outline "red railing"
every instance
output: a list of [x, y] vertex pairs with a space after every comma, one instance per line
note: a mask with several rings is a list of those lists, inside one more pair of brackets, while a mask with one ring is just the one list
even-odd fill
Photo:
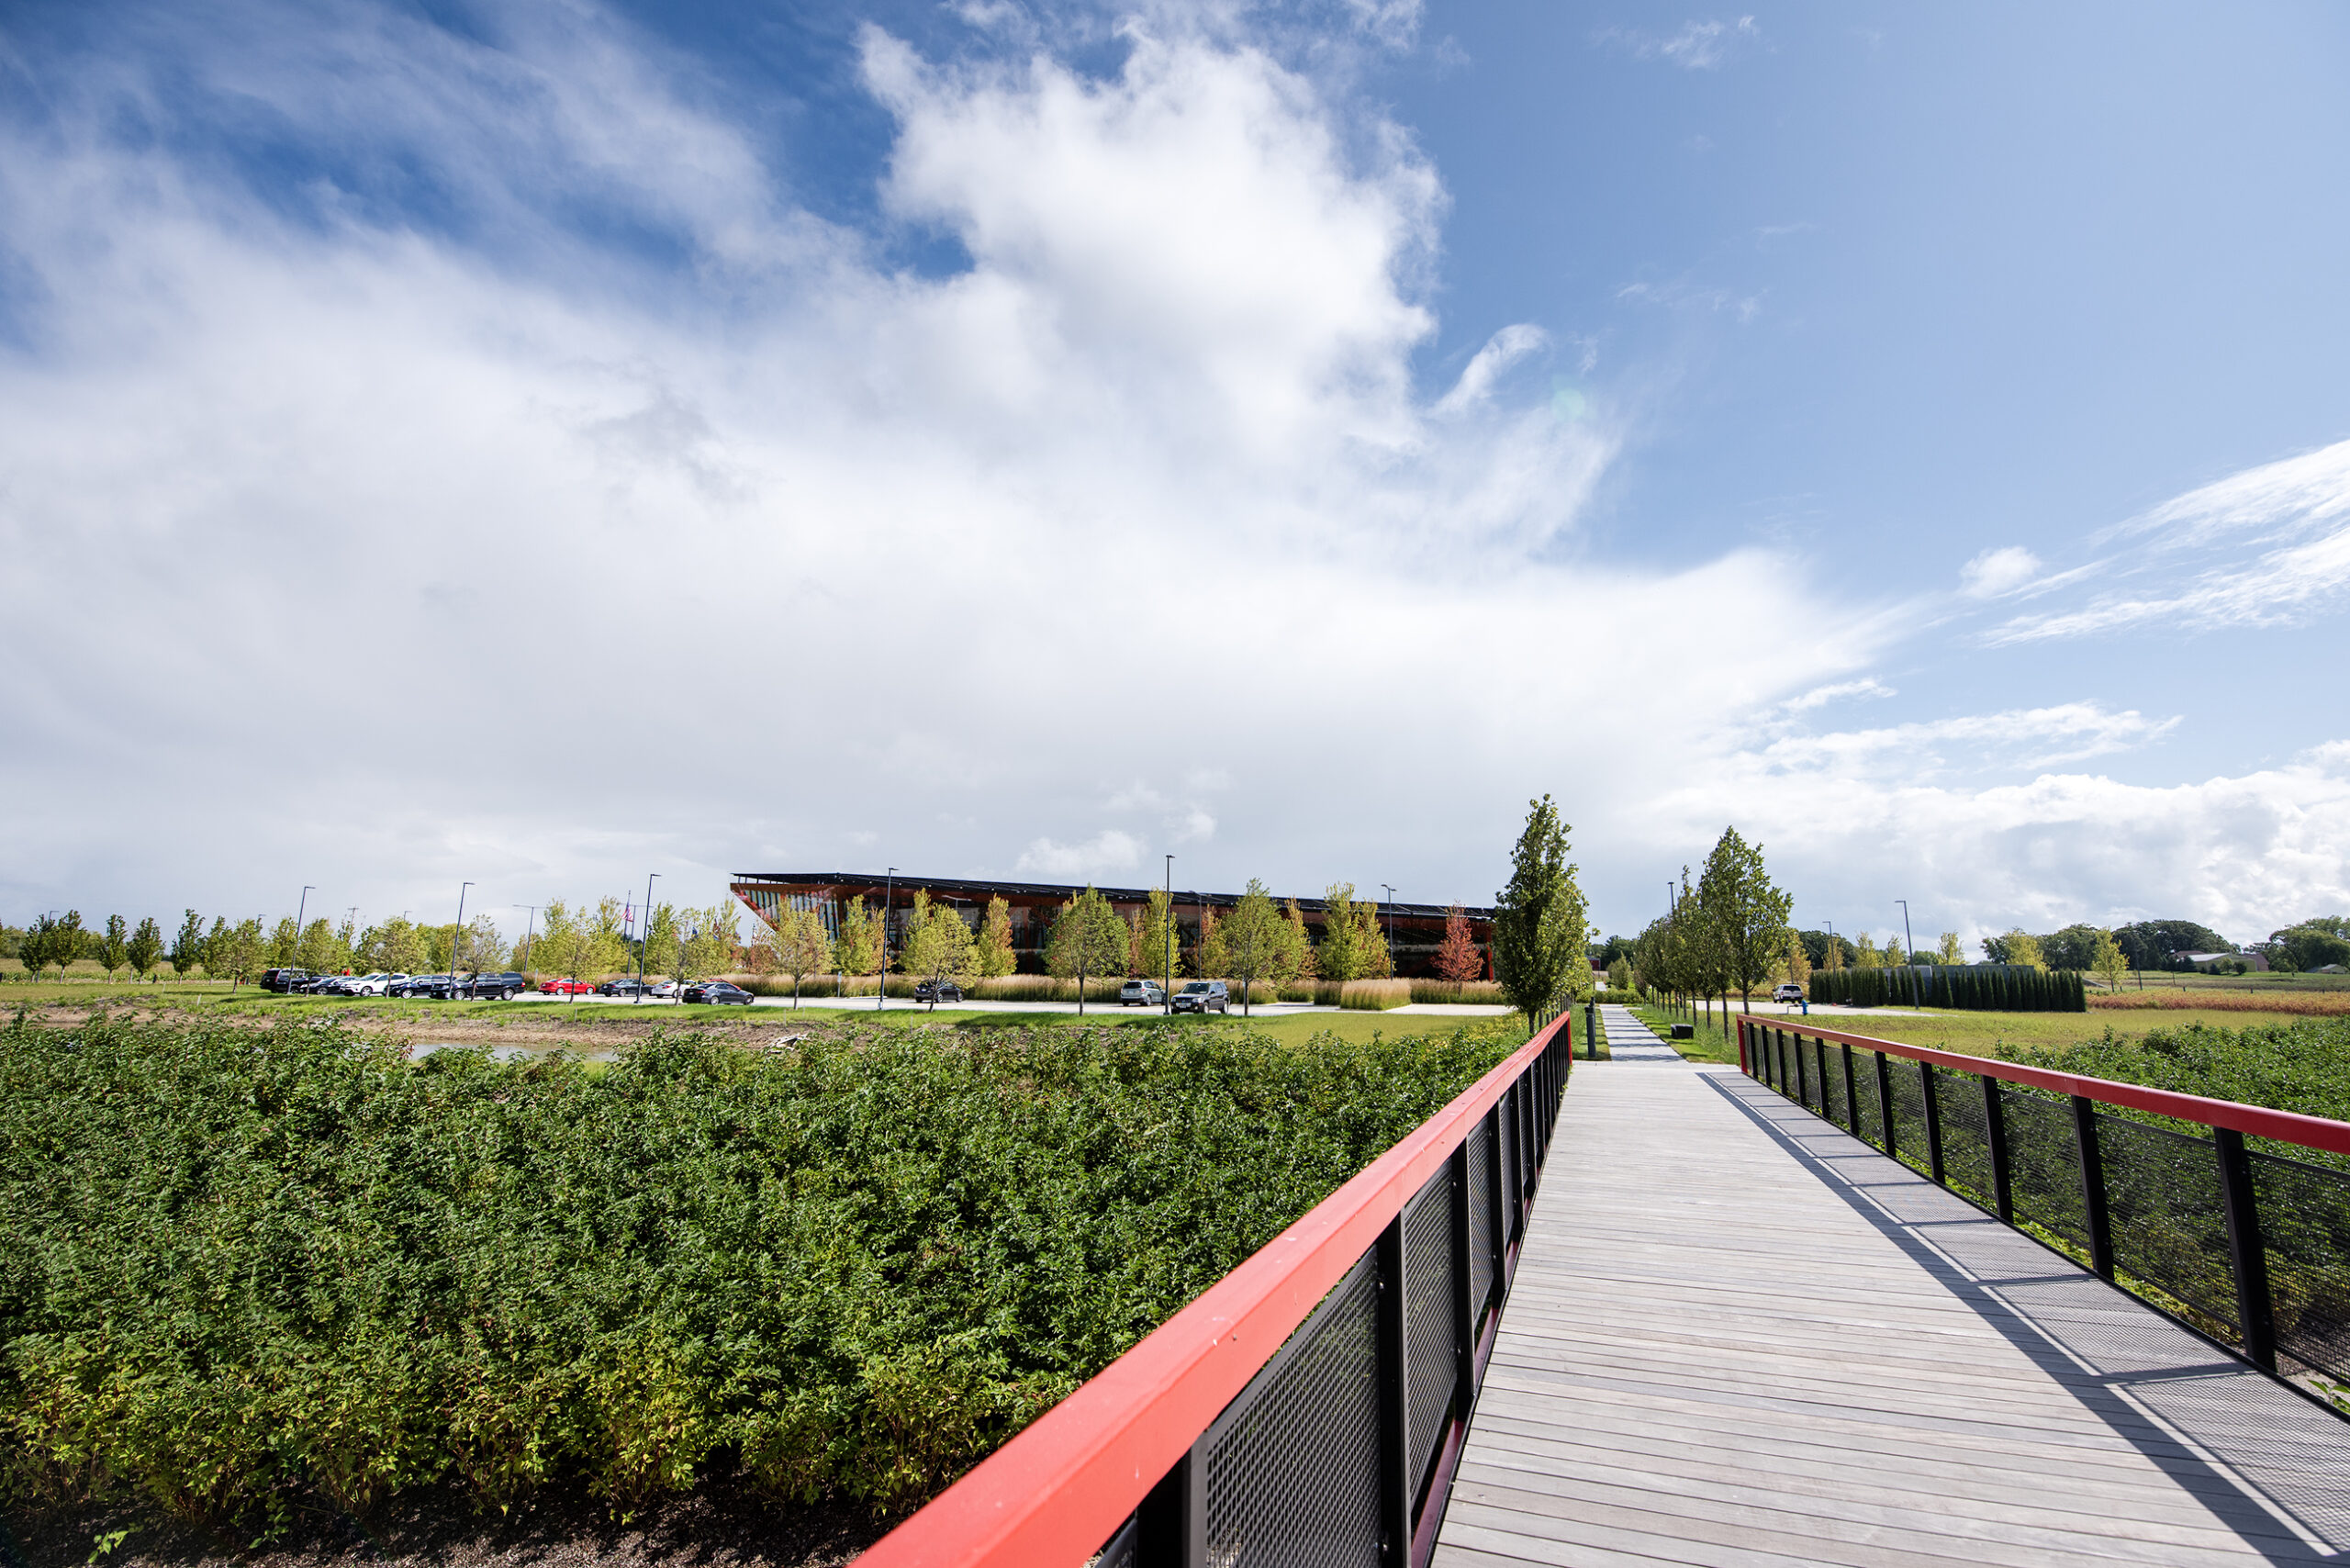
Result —
[[[2249, 1137], [2333, 1156], [2350, 1156], [2350, 1123], [1896, 1042], [1813, 1025], [1806, 1017], [1741, 1015], [1737, 1025], [1740, 1069], [1751, 1077], [2026, 1231], [2077, 1249], [2096, 1274], [2126, 1288], [2274, 1375], [2350, 1381], [2350, 1171], [2244, 1141]], [[2117, 1109], [2169, 1118], [2169, 1125], [2115, 1115]]]
[[1743, 1014], [1738, 1017], [1740, 1066], [1751, 1076], [1756, 1076], [1749, 1061], [1748, 1028], [1780, 1028], [1787, 1032], [2061, 1094], [2172, 1117], [2183, 1121], [2350, 1156], [2350, 1123], [1975, 1057], [1817, 1027], [1806, 1020]]
[[1475, 1128], [1531, 1078], [1548, 1079], [1549, 1095], [1517, 1096], [1537, 1167], [1549, 1126], [1534, 1126], [1532, 1103], [1554, 1100], [1567, 1070], [1555, 1044], [1572, 1052], [1571, 1022], [1563, 1014], [1483, 1079], [866, 1552], [861, 1568], [1078, 1568], [1103, 1548], [1338, 1283], [1395, 1225], [1405, 1207], [1456, 1159]]

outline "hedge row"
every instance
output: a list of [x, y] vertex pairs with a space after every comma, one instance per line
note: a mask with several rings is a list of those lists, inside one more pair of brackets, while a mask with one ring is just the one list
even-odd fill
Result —
[[2028, 966], [1987, 965], [1851, 969], [1811, 972], [1808, 995], [1813, 1002], [1859, 1006], [1902, 1005], [2004, 1012], [2086, 1012], [2087, 1003], [2082, 975], [2076, 971], [2043, 971]]
[[451, 1049], [412, 1066], [398, 1050], [324, 1024], [132, 1025], [101, 1020], [72, 1030], [0, 1030], [0, 1465], [13, 1495], [146, 1498], [181, 1517], [270, 1535], [313, 1505], [360, 1513], [403, 1488], [453, 1483], [489, 1507], [550, 1485], [586, 1486], [623, 1509], [722, 1469], [779, 1495], [860, 1497], [884, 1512], [920, 1502], [1126, 1348], [1489, 1069], [1519, 1037], [1501, 1023], [1438, 1037], [1289, 1047], [1235, 1029], [820, 1029], [784, 1054], [753, 1055], [690, 1035], [659, 1036], [603, 1073], [561, 1058], [512, 1065]]

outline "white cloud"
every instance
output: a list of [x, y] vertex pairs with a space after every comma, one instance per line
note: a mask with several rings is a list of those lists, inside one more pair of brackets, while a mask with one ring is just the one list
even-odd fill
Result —
[[[2148, 626], [2187, 632], [2296, 624], [2334, 606], [2350, 588], [2350, 441], [2300, 456], [2258, 466], [2179, 497], [2101, 533], [2099, 542], [2132, 539], [2131, 553], [2066, 577], [2092, 577], [2106, 586], [2073, 608], [2015, 617], [1987, 634], [1998, 644], [2095, 635]], [[2182, 572], [2181, 562], [2191, 556], [2196, 568]]]
[[1492, 336], [1466, 365], [1454, 386], [1434, 405], [1434, 413], [1450, 416], [1489, 400], [1495, 379], [1522, 359], [1548, 344], [1548, 335], [1536, 326], [1521, 323], [1505, 327]]
[[1760, 39], [1761, 30], [1753, 16], [1742, 16], [1731, 20], [1716, 19], [1690, 20], [1670, 34], [1653, 34], [1616, 28], [1603, 28], [1597, 37], [1600, 41], [1620, 43], [1638, 59], [1662, 59], [1689, 70], [1717, 70], [1741, 48]]
[[1885, 699], [1897, 696], [1897, 689], [1884, 685], [1874, 678], [1863, 678], [1818, 686], [1780, 703], [1781, 711], [1790, 714], [1804, 712], [1849, 697]]
[[1087, 841], [1065, 845], [1042, 837], [1034, 840], [1019, 857], [1015, 870], [1059, 880], [1096, 879], [1105, 873], [1131, 871], [1140, 864], [1145, 850], [1141, 841], [1121, 830], [1104, 829]]
[[1981, 599], [1999, 597], [2029, 584], [2042, 570], [2041, 560], [2025, 547], [2013, 545], [1986, 550], [1966, 563], [1961, 573], [1962, 592], [1967, 597]]

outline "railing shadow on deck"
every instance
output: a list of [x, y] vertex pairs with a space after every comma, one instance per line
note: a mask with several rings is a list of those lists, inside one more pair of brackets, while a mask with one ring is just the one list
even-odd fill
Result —
[[2350, 1425], [2260, 1374], [2260, 1371], [1889, 1156], [1736, 1070], [1703, 1073], [1705, 1082], [1773, 1138], [1792, 1159], [2143, 1455], [2192, 1492], [2252, 1549], [2277, 1563], [2338, 1562], [2350, 1547]]

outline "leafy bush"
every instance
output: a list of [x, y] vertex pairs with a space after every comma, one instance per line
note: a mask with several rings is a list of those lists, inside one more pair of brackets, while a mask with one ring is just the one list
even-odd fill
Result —
[[[2350, 1122], [2350, 1017], [2333, 1016], [2232, 1029], [2198, 1023], [2154, 1031], [2135, 1039], [2117, 1038], [2109, 1027], [2101, 1039], [2058, 1047], [2002, 1047], [2000, 1055], [2009, 1059], [2061, 1070]], [[2279, 1150], [2315, 1162], [2350, 1167], [2350, 1161], [2293, 1145]]]
[[440, 1483], [498, 1507], [550, 1484], [584, 1485], [621, 1511], [724, 1469], [782, 1496], [850, 1495], [891, 1511], [924, 1498], [1124, 1350], [1499, 1060], [1518, 1036], [1499, 1025], [1417, 1039], [1287, 1047], [1244, 1031], [1164, 1025], [946, 1031], [827, 1025], [789, 1049], [755, 1055], [689, 1034], [658, 1035], [600, 1075], [563, 1058], [511, 1065], [450, 1049], [412, 1066], [397, 1048], [324, 1023], [134, 1025], [102, 1018], [66, 1031], [18, 1025], [0, 1035], [0, 1478], [12, 1495], [145, 1498], [184, 1518], [272, 1533], [313, 1502], [360, 1513], [395, 1491]]

